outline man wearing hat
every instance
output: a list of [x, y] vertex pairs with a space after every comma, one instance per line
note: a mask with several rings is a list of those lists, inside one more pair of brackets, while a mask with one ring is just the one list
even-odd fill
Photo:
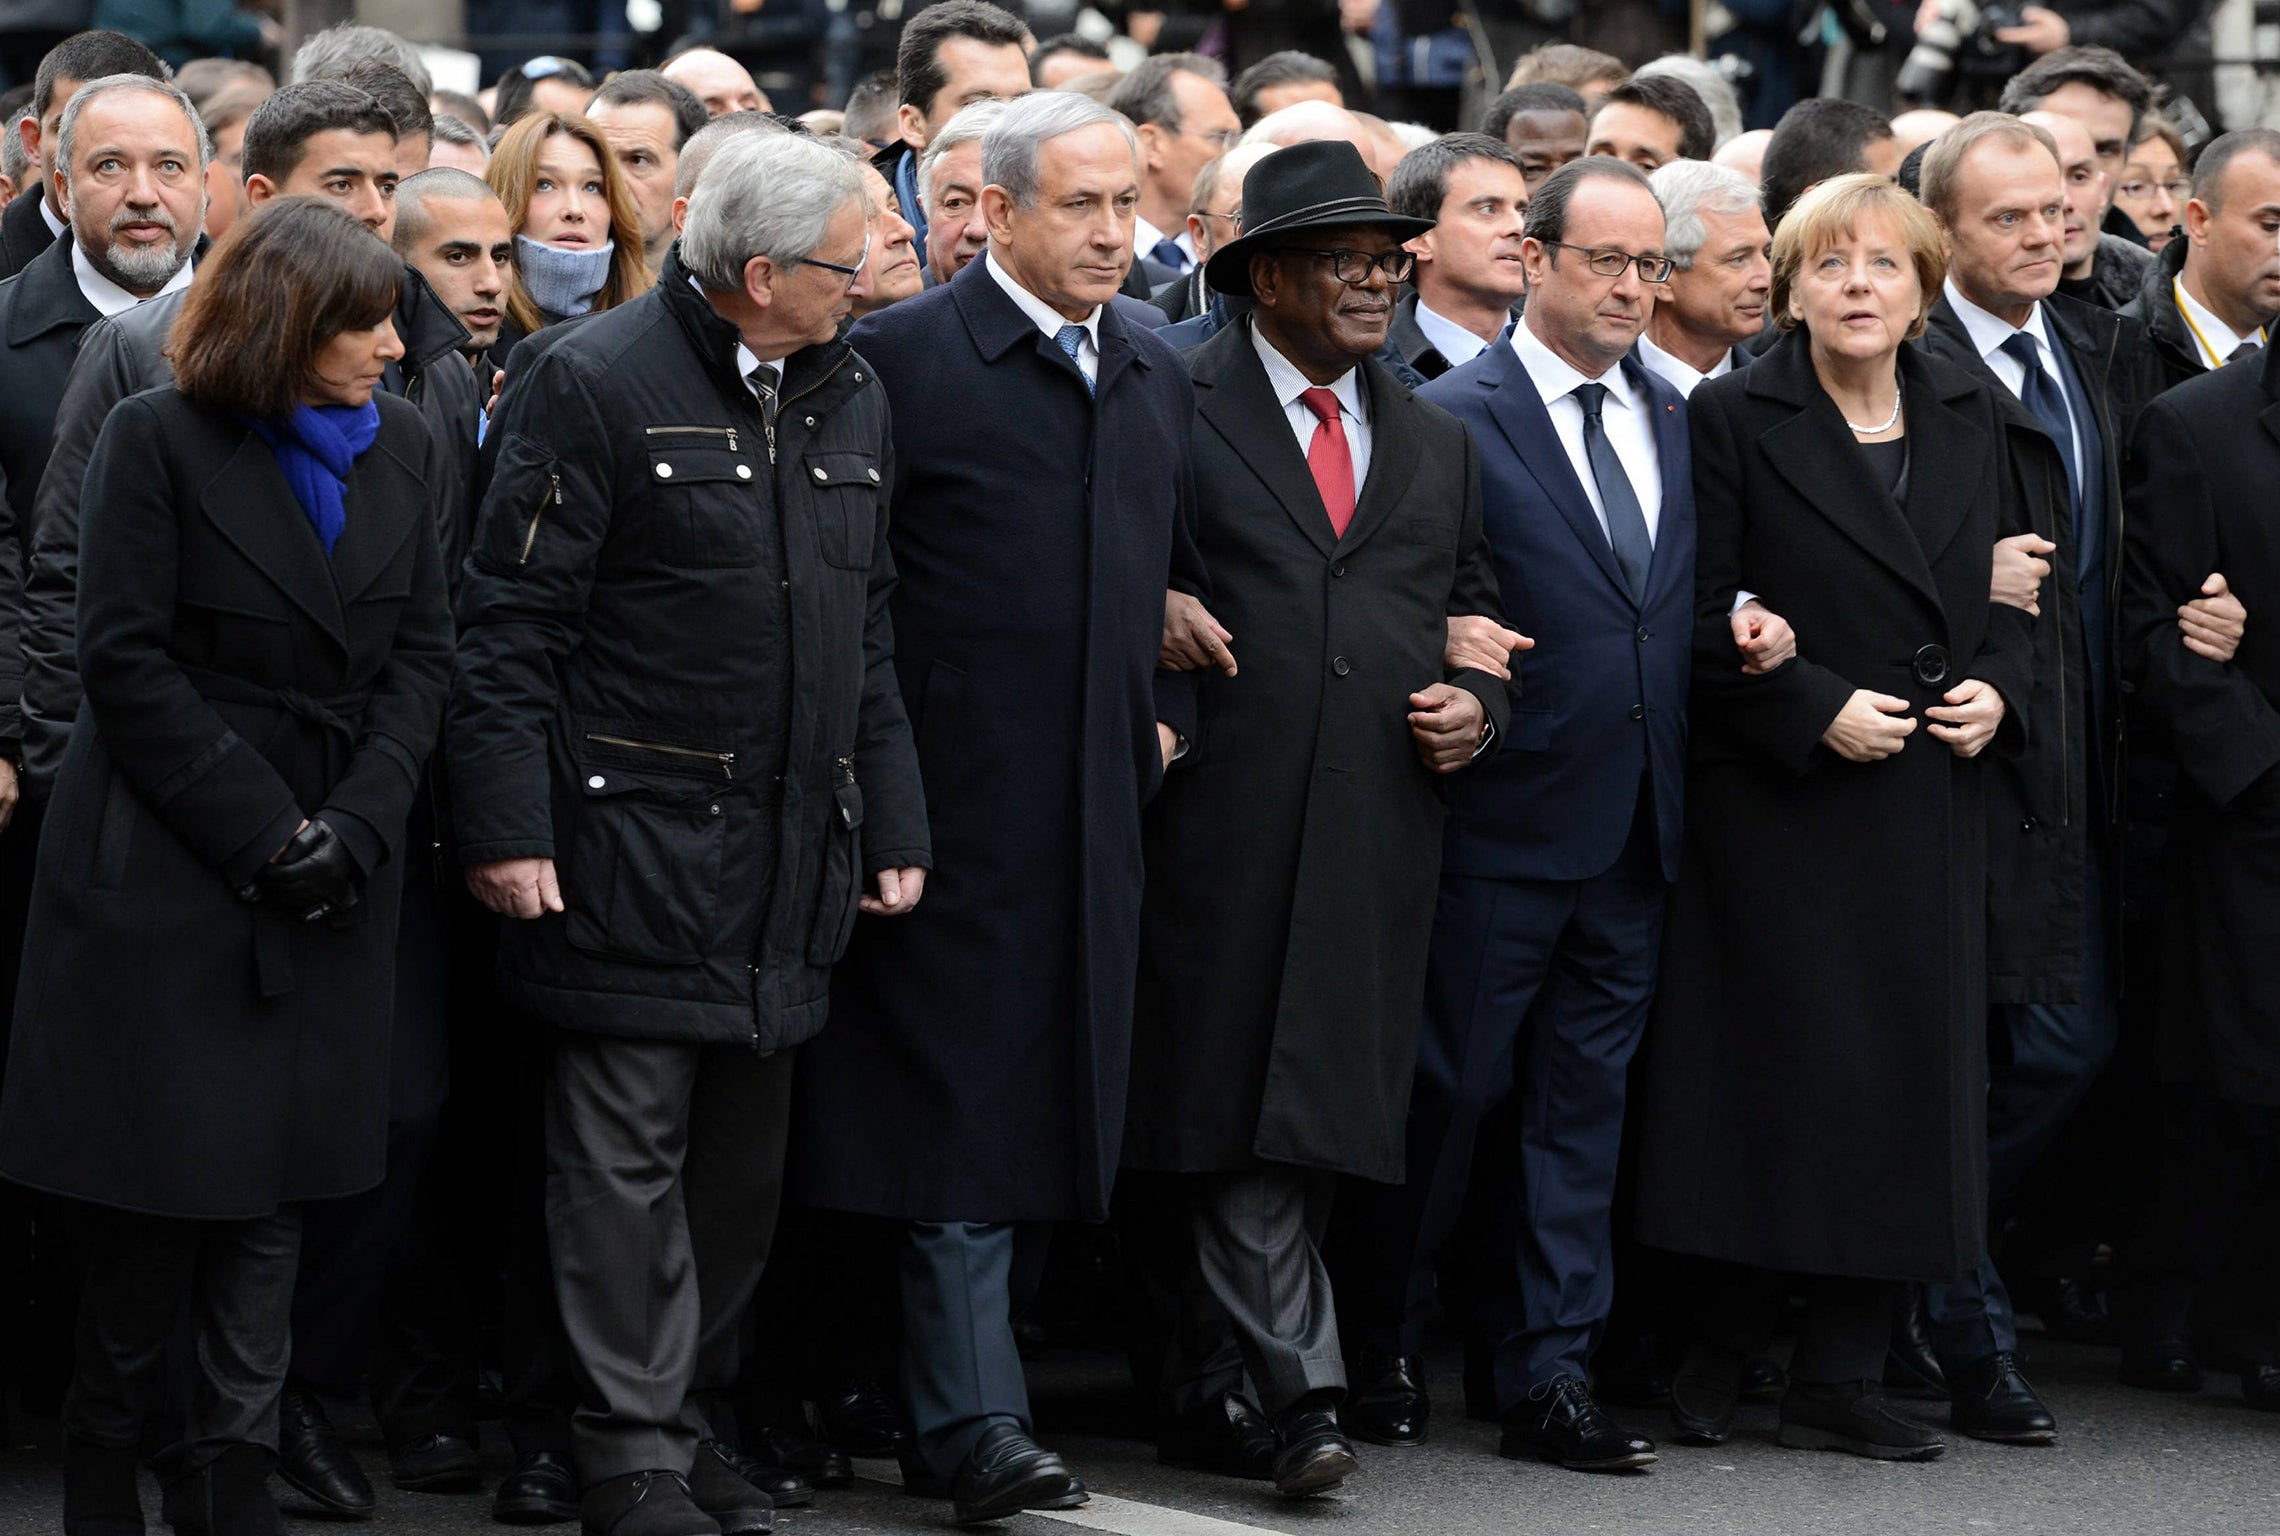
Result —
[[[1203, 672], [1192, 752], [1151, 807], [1125, 1166], [1183, 1176], [1192, 1248], [1182, 1319], [1189, 1374], [1225, 1373], [1196, 1397], [1253, 1396], [1276, 1430], [1273, 1482], [1287, 1496], [1337, 1487], [1356, 1465], [1335, 1413], [1346, 1384], [1330, 1285], [1318, 1246], [1341, 1175], [1398, 1182], [1440, 853], [1443, 776], [1464, 770], [1492, 745], [1510, 707], [1499, 676], [1444, 665], [1448, 617], [1499, 611], [1474, 452], [1460, 423], [1417, 397], [1376, 360], [1413, 256], [1401, 247], [1431, 223], [1395, 215], [1351, 144], [1316, 141], [1281, 150], [1248, 173], [1244, 235], [1210, 256], [1208, 283], [1253, 303], [1190, 358], [1198, 406], [1192, 446], [1199, 542], [1217, 616], [1245, 641], [1239, 673]], [[1231, 1335], [1232, 1350], [1194, 1345]]]

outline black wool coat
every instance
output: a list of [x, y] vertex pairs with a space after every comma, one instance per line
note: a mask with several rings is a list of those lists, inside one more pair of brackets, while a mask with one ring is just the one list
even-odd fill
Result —
[[[414, 409], [382, 396], [379, 438], [356, 463], [346, 494], [346, 526], [330, 561], [263, 440], [229, 416], [191, 405], [169, 386], [125, 401], [113, 414], [90, 459], [79, 629], [85, 703], [44, 822], [0, 1120], [0, 1174], [30, 1186], [125, 1209], [186, 1217], [241, 1218], [372, 1187], [383, 1176], [402, 837], [447, 689], [451, 636], [444, 578], [429, 511], [437, 450]], [[313, 926], [237, 895], [309, 815], [333, 824], [369, 878], [359, 906]]]
[[1142, 888], [1141, 807], [1162, 780], [1157, 721], [1194, 736], [1194, 675], [1157, 672], [1167, 587], [1204, 588], [1193, 545], [1189, 455], [1195, 395], [1177, 354], [1113, 305], [1100, 314], [1097, 395], [1062, 351], [1003, 291], [982, 257], [948, 283], [861, 321], [852, 339], [877, 366], [892, 401], [897, 472], [890, 530], [900, 583], [894, 595], [895, 661], [915, 733], [936, 862], [919, 908], [905, 916], [864, 920], [834, 980], [831, 1027], [803, 1053], [794, 1135], [794, 1192], [814, 1205], [909, 1219], [985, 1221], [1103, 1217], [1123, 1140]]
[[1370, 469], [1345, 536], [1337, 537], [1260, 359], [1247, 315], [1190, 356], [1198, 402], [1194, 465], [1199, 549], [1212, 576], [1212, 613], [1237, 636], [1238, 675], [1203, 672], [1193, 745], [1147, 813], [1148, 866], [1126, 1155], [1134, 1167], [1172, 1171], [1240, 1170], [1260, 1158], [1398, 1183], [1445, 817], [1442, 780], [1419, 761], [1407, 720], [1412, 692], [1448, 680], [1475, 694], [1500, 732], [1510, 716], [1506, 684], [1486, 673], [1443, 668], [1448, 616], [1501, 612], [1482, 516], [1477, 456], [1462, 425], [1367, 359], [1359, 367], [1371, 419]]
[[[1699, 534], [1694, 688], [1684, 855], [1667, 927], [1640, 1112], [1639, 1233], [1652, 1245], [1785, 1271], [1914, 1280], [1952, 1279], [1977, 1264], [1984, 1246], [1986, 1053], [1985, 785], [1989, 754], [2023, 746], [2030, 672], [2030, 619], [1989, 599], [1992, 544], [2019, 528], [2000, 407], [1981, 383], [1907, 344], [1900, 353], [1911, 451], [1905, 515], [1874, 473], [1814, 374], [1802, 330], [1743, 372], [1706, 383], [1689, 400]], [[1966, 677], [1994, 683], [2009, 705], [1997, 742], [1968, 762], [1919, 728], [1895, 757], [1867, 765], [1843, 761], [1819, 738], [1857, 687], [1906, 698], [1917, 715]], [[1728, 614], [1737, 589], [1751, 590], [1796, 627], [1799, 658], [1761, 678], [1733, 669]], [[1947, 651], [1947, 681], [1924, 683], [1912, 664], [1928, 645]]]
[[46, 250], [60, 243], [63, 237], [50, 229], [41, 211], [42, 187], [36, 184], [12, 199], [0, 213], [0, 280], [15, 276]]
[[[2136, 691], [2134, 704], [2174, 747], [2178, 778], [2170, 844], [2159, 1016], [2164, 1075], [2198, 1082], [2228, 1101], [2280, 1107], [2280, 628], [2256, 618], [2280, 611], [2280, 521], [2273, 490], [2280, 482], [2280, 352], [2266, 347], [2260, 360], [2236, 363], [2178, 386], [2155, 401], [2142, 415], [2128, 478], [2129, 526], [2122, 601], [2122, 664]], [[2252, 617], [2234, 662], [2221, 665], [2191, 654], [2179, 635], [2174, 614], [2211, 571], [2222, 571]]]

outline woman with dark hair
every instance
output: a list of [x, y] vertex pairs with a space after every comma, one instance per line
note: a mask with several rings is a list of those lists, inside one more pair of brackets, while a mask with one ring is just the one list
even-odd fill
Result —
[[637, 205], [599, 128], [586, 118], [533, 111], [508, 128], [493, 150], [486, 177], [505, 207], [516, 236], [515, 271], [508, 298], [508, 317], [493, 355], [503, 360], [518, 339], [556, 321], [614, 307], [651, 287]]
[[401, 839], [446, 690], [452, 637], [431, 499], [438, 450], [416, 409], [375, 389], [400, 347], [390, 322], [402, 266], [353, 216], [321, 198], [276, 199], [240, 221], [201, 266], [171, 336], [176, 382], [127, 399], [110, 414], [88, 464], [78, 604], [84, 703], [49, 807], [26, 932], [27, 956], [0, 1111], [0, 1176], [84, 1203], [89, 1253], [72, 1385], [64, 1407], [67, 1532], [140, 1532], [136, 1471], [146, 1411], [158, 1399], [177, 1316], [189, 1316], [196, 1366], [169, 1509], [182, 1536], [283, 1531], [265, 1482], [275, 1452], [302, 1204], [371, 1189], [383, 1176]]

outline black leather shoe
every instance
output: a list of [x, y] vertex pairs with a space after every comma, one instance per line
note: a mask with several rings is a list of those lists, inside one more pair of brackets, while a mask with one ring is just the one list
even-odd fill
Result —
[[1273, 1428], [1257, 1408], [1238, 1394], [1226, 1393], [1209, 1409], [1166, 1422], [1158, 1438], [1158, 1459], [1162, 1464], [1251, 1480], [1271, 1480], [1279, 1444]]
[[437, 1432], [390, 1450], [391, 1482], [400, 1490], [427, 1493], [462, 1493], [478, 1490], [481, 1481], [480, 1464], [475, 1447], [467, 1437], [451, 1432]]
[[817, 1406], [825, 1439], [851, 1457], [895, 1457], [911, 1447], [911, 1436], [895, 1397], [875, 1382], [855, 1380], [819, 1398]]
[[1897, 1307], [1883, 1377], [1883, 1386], [1888, 1395], [1926, 1401], [1948, 1401], [1950, 1389], [1932, 1345], [1923, 1287], [1909, 1286], [1905, 1300]]
[[88, 1445], [67, 1437], [64, 1449], [64, 1493], [63, 1528], [67, 1536], [143, 1536], [145, 1525], [138, 1489], [139, 1456], [133, 1447], [115, 1449]]
[[1921, 1461], [1933, 1459], [1944, 1453], [1945, 1442], [1936, 1430], [1899, 1416], [1886, 1406], [1877, 1383], [1864, 1382], [1825, 1386], [1792, 1382], [1782, 1401], [1777, 1443], [1789, 1448], [1843, 1451], [1874, 1460]]
[[787, 1508], [812, 1504], [816, 1490], [804, 1477], [784, 1467], [762, 1459], [724, 1441], [713, 1440], [700, 1443], [700, 1461], [707, 1448], [745, 1482], [767, 1494], [775, 1508]]
[[287, 1536], [283, 1516], [267, 1487], [273, 1460], [265, 1448], [242, 1444], [229, 1447], [210, 1463], [180, 1479], [169, 1489], [177, 1536]]
[[1595, 1402], [1584, 1382], [1572, 1376], [1532, 1388], [1526, 1405], [1505, 1419], [1498, 1454], [1509, 1459], [1540, 1458], [1573, 1471], [1627, 1471], [1648, 1467], [1658, 1458], [1653, 1441], [1620, 1429]]
[[716, 1440], [704, 1440], [697, 1447], [687, 1481], [691, 1501], [718, 1525], [724, 1536], [764, 1536], [773, 1530], [774, 1503], [771, 1495], [742, 1473], [733, 1449]]
[[579, 1518], [579, 1496], [569, 1462], [551, 1451], [538, 1451], [520, 1460], [512, 1473], [501, 1482], [491, 1505], [491, 1518], [496, 1522], [515, 1525], [535, 1525], [561, 1523]]
[[1731, 1433], [1738, 1406], [1742, 1383], [1750, 1362], [1737, 1351], [1708, 1344], [1693, 1345], [1672, 1381], [1669, 1402], [1675, 1437], [1683, 1443], [1704, 1446], [1722, 1445]]
[[1271, 1470], [1276, 1493], [1289, 1498], [1313, 1497], [1333, 1491], [1358, 1469], [1358, 1462], [1349, 1440], [1339, 1427], [1338, 1415], [1329, 1393], [1310, 1392], [1276, 1418], [1275, 1430], [1278, 1447]]
[[1745, 1402], [1776, 1402], [1786, 1389], [1787, 1383], [1786, 1375], [1779, 1365], [1769, 1358], [1761, 1356], [1751, 1360], [1746, 1368], [1739, 1392], [1740, 1399]]
[[2266, 1412], [2280, 1412], [2280, 1366], [2265, 1364], [2246, 1364], [2240, 1372], [2243, 1401], [2251, 1408]]
[[1972, 1438], [2010, 1445], [2048, 1445], [2055, 1441], [2058, 1429], [2053, 1415], [2023, 1375], [2016, 1354], [2001, 1352], [1958, 1367], [1948, 1375], [1953, 1389], [1950, 1427]]
[[2118, 1381], [2125, 1385], [2151, 1391], [2187, 1393], [2200, 1391], [2204, 1380], [2203, 1373], [2193, 1350], [2185, 1340], [2172, 1337], [2132, 1342], [2124, 1346], [2116, 1374]]
[[1006, 1519], [1026, 1509], [1059, 1510], [1079, 1507], [1088, 1501], [1087, 1489], [1056, 1454], [1039, 1446], [1015, 1424], [997, 1423], [988, 1428], [955, 1474], [952, 1487], [954, 1521], [963, 1525]]
[[1411, 1356], [1362, 1362], [1353, 1379], [1361, 1384], [1350, 1392], [1340, 1415], [1345, 1429], [1355, 1438], [1380, 1446], [1409, 1447], [1425, 1443], [1432, 1404], [1425, 1387], [1422, 1362]]
[[362, 1519], [372, 1515], [377, 1502], [373, 1487], [331, 1423], [319, 1399], [305, 1389], [289, 1385], [281, 1391], [277, 1474], [287, 1487], [333, 1518]]
[[[853, 1483], [854, 1469], [848, 1454], [801, 1428], [773, 1426], [745, 1434], [751, 1458], [762, 1466], [777, 1468], [802, 1479], [813, 1488], [841, 1488]], [[779, 1497], [779, 1506], [787, 1502]]]
[[720, 1526], [692, 1500], [687, 1482], [679, 1474], [665, 1470], [647, 1470], [606, 1479], [589, 1487], [581, 1498], [579, 1515], [583, 1536], [722, 1536]]

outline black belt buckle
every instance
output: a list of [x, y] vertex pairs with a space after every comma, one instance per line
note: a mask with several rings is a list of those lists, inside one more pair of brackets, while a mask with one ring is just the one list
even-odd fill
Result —
[[1912, 670], [1917, 681], [1926, 687], [1935, 687], [1945, 682], [1949, 675], [1950, 659], [1947, 649], [1939, 644], [1927, 644], [1917, 649], [1912, 661]]

